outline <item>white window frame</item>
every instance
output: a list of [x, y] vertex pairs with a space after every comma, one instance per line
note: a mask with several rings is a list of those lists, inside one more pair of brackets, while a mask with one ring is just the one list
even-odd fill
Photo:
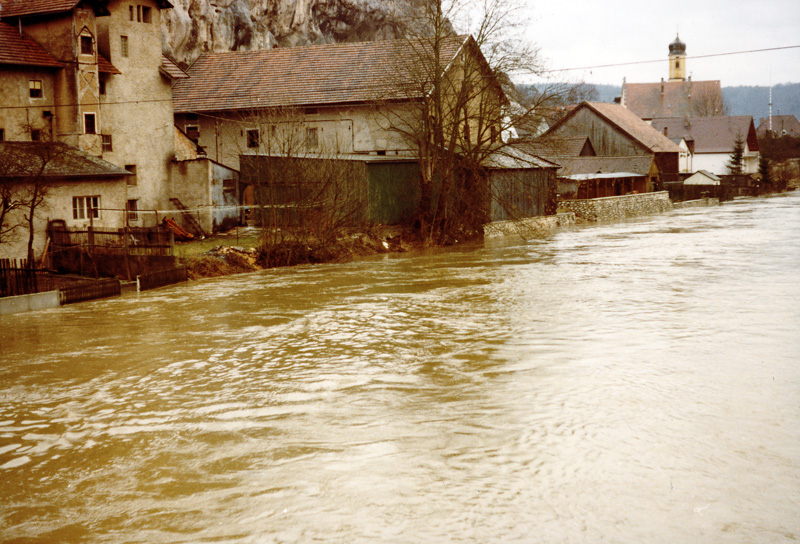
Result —
[[91, 196], [77, 196], [72, 198], [73, 206], [73, 220], [100, 219], [100, 195], [93, 195]]

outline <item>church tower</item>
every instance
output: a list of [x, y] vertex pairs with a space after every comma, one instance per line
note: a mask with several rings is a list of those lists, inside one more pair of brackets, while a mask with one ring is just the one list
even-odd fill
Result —
[[669, 81], [686, 81], [686, 44], [680, 41], [680, 37], [676, 35], [676, 39], [669, 45]]

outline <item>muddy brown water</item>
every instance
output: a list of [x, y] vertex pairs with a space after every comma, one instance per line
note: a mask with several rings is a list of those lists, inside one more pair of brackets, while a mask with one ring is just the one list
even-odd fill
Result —
[[199, 281], [146, 293], [0, 318], [0, 540], [79, 542], [525, 542], [731, 542], [792, 542], [800, 539], [800, 194], [791, 194], [557, 232], [546, 240], [497, 243], [373, 259], [342, 265], [308, 266]]

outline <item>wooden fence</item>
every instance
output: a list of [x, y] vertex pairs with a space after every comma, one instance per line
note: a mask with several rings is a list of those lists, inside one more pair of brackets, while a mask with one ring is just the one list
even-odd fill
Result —
[[26, 260], [20, 261], [8, 259], [0, 259], [0, 297], [25, 295], [57, 289], [53, 279], [44, 271], [37, 269]]
[[177, 267], [151, 273], [139, 275], [137, 277], [138, 290], [147, 290], [176, 283], [188, 281], [188, 273], [186, 267]]
[[103, 279], [105, 280], [87, 282], [60, 289], [61, 297], [61, 305], [66, 304], [114, 296], [119, 296], [121, 293], [121, 285], [119, 279]]

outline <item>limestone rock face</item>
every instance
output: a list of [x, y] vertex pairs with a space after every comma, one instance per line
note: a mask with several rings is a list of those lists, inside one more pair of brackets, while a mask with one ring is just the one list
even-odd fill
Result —
[[165, 52], [179, 62], [190, 64], [201, 54], [207, 52], [266, 49], [278, 46], [291, 46], [324, 43], [398, 38], [403, 35], [403, 21], [410, 20], [414, 0], [171, 0], [175, 8], [162, 11], [162, 31], [164, 35]]

